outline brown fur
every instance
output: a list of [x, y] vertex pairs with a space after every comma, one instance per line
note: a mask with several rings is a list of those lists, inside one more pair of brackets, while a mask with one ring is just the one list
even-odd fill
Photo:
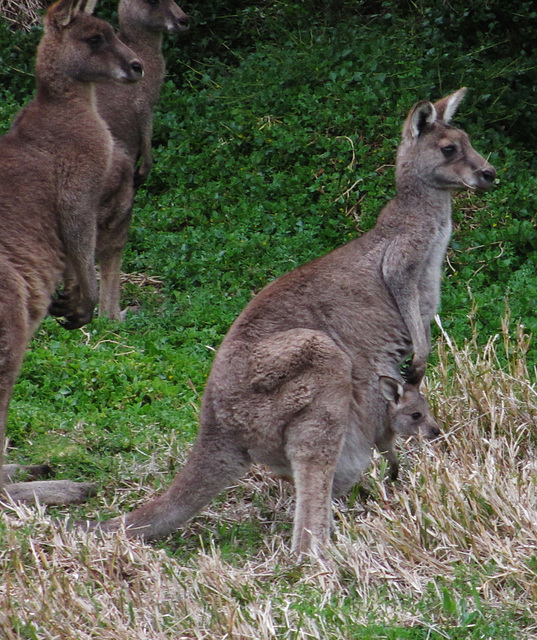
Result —
[[[47, 312], [52, 297], [68, 264], [76, 278], [76, 289], [53, 305], [56, 314], [65, 316], [67, 328], [79, 327], [91, 320], [97, 296], [94, 262], [96, 222], [99, 188], [108, 169], [112, 151], [112, 140], [108, 127], [96, 111], [93, 82], [113, 78], [121, 82], [135, 81], [141, 76], [142, 67], [131, 51], [117, 39], [108, 23], [79, 11], [88, 3], [60, 0], [47, 10], [44, 34], [38, 49], [36, 67], [37, 97], [21, 111], [9, 132], [0, 139], [0, 271], [2, 275], [0, 286], [0, 455], [3, 450], [7, 410], [12, 391], [29, 339]], [[15, 501], [21, 496], [16, 484], [6, 490]], [[41, 488], [36, 495], [47, 503], [47, 488]], [[89, 487], [81, 484], [78, 491], [86, 496]], [[52, 493], [57, 496], [57, 484]]]
[[121, 260], [130, 225], [135, 186], [142, 184], [149, 174], [152, 164], [151, 140], [154, 107], [158, 99], [165, 72], [165, 65], [162, 49], [163, 33], [167, 31], [186, 31], [188, 27], [188, 16], [171, 0], [161, 0], [151, 3], [146, 0], [121, 0], [119, 6], [120, 40], [130, 47], [142, 61], [145, 71], [144, 78], [134, 85], [122, 86], [106, 84], [97, 87], [98, 108], [111, 130], [116, 144], [111, 168], [99, 212], [97, 251], [101, 277], [99, 303], [99, 314], [117, 320], [122, 318], [119, 305]]
[[217, 494], [243, 474], [254, 460], [295, 481], [297, 499], [292, 548], [297, 555], [325, 546], [330, 532], [331, 495], [349, 490], [369, 464], [372, 450], [376, 445], [392, 453], [393, 434], [386, 431], [387, 400], [379, 384], [379, 376], [399, 377], [399, 365], [414, 352], [409, 376], [414, 384], [420, 382], [429, 350], [429, 324], [438, 305], [442, 261], [451, 230], [451, 193], [454, 188], [490, 188], [496, 172], [471, 146], [466, 134], [448, 123], [465, 90], [461, 90], [433, 105], [427, 101], [416, 104], [405, 124], [396, 167], [397, 192], [371, 231], [342, 247], [287, 274], [263, 288], [234, 322], [216, 355], [203, 398], [198, 439], [185, 466], [165, 493], [125, 516], [100, 524], [104, 530], [112, 530], [124, 523], [130, 535], [148, 539], [165, 536], [184, 524]]

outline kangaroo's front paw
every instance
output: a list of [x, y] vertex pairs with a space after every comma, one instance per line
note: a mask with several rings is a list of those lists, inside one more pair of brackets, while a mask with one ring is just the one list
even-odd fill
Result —
[[423, 379], [425, 374], [426, 366], [426, 362], [420, 363], [413, 359], [411, 363], [402, 370], [402, 375], [406, 382], [413, 385], [419, 385]]
[[135, 189], [139, 188], [140, 186], [144, 184], [145, 181], [147, 176], [142, 175], [138, 170], [134, 173], [133, 180], [133, 185]]
[[59, 293], [52, 301], [49, 307], [49, 314], [56, 317], [63, 318], [65, 320], [57, 320], [64, 329], [71, 330], [79, 328], [89, 323], [93, 319], [96, 302], [91, 300], [89, 301], [81, 300], [77, 290], [70, 290]]
[[133, 178], [133, 185], [135, 189], [136, 189], [145, 183], [150, 172], [151, 167], [147, 167], [146, 165], [142, 164], [135, 170]]
[[57, 317], [61, 317], [66, 316], [70, 313], [73, 306], [73, 297], [72, 292], [59, 292], [52, 300], [50, 304], [48, 309], [48, 313], [52, 316]]
[[77, 329], [89, 323], [93, 318], [94, 313], [93, 308], [89, 311], [79, 312], [64, 314], [65, 320], [58, 320], [60, 325], [67, 330], [72, 330]]

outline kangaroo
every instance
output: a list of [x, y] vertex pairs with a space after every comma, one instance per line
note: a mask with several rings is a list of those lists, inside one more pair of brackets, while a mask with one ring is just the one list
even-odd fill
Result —
[[[35, 99], [22, 109], [9, 132], [0, 139], [0, 272], [2, 276], [0, 284], [0, 457], [3, 451], [8, 405], [27, 345], [33, 333], [46, 314], [52, 297], [68, 265], [77, 276], [78, 288], [56, 303], [58, 313], [65, 316], [65, 328], [76, 328], [90, 321], [97, 296], [94, 262], [97, 206], [101, 187], [111, 159], [113, 143], [108, 127], [96, 109], [94, 82], [112, 79], [124, 83], [138, 81], [144, 69], [133, 52], [116, 38], [109, 24], [91, 15], [95, 4], [93, 0], [59, 0], [46, 11], [44, 33], [37, 50], [36, 71], [37, 90]], [[90, 485], [52, 482], [43, 484], [13, 483], [5, 490], [13, 500], [37, 499], [44, 503], [85, 499]], [[0, 474], [1, 482], [7, 474]]]
[[123, 86], [103, 84], [97, 87], [97, 99], [99, 111], [108, 124], [116, 142], [114, 157], [102, 200], [98, 218], [97, 255], [100, 266], [100, 281], [99, 314], [119, 321], [122, 317], [119, 306], [121, 261], [130, 225], [135, 188], [143, 183], [149, 174], [153, 162], [151, 148], [153, 110], [158, 99], [165, 72], [165, 62], [162, 53], [163, 33], [167, 31], [185, 32], [189, 27], [189, 19], [173, 0], [119, 0], [119, 39], [132, 49], [142, 61], [145, 71], [144, 79], [134, 85]]
[[429, 323], [439, 303], [441, 265], [451, 231], [451, 194], [454, 189], [488, 189], [495, 179], [495, 170], [473, 149], [466, 133], [448, 124], [465, 92], [464, 88], [433, 104], [424, 100], [415, 105], [404, 124], [396, 164], [396, 196], [381, 213], [373, 229], [349, 243], [278, 278], [258, 293], [234, 322], [216, 354], [203, 397], [198, 438], [184, 466], [167, 491], [131, 513], [99, 524], [103, 530], [116, 530], [123, 522], [129, 535], [149, 539], [165, 536], [184, 524], [221, 491], [246, 472], [255, 461], [295, 480], [296, 500], [292, 548], [295, 555], [320, 551], [328, 542], [331, 517], [331, 495], [348, 491], [370, 463], [372, 449], [377, 445], [390, 452], [391, 434], [385, 430], [386, 404], [378, 376], [400, 377], [400, 365], [413, 354], [408, 374], [410, 384], [421, 381], [430, 347]]
[[377, 436], [376, 445], [379, 451], [384, 454], [390, 464], [390, 480], [394, 481], [398, 479], [399, 466], [394, 447], [394, 443], [396, 435], [408, 437], [421, 435], [430, 440], [437, 438], [440, 434], [440, 429], [432, 416], [426, 399], [419, 391], [419, 384], [411, 384], [389, 376], [379, 376], [379, 384], [381, 392], [387, 402], [386, 414], [384, 428], [380, 436]]

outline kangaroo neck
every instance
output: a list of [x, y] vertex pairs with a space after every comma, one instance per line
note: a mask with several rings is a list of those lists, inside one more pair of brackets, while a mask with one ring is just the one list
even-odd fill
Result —
[[410, 179], [405, 176], [397, 180], [395, 201], [402, 210], [407, 209], [417, 210], [424, 209], [434, 209], [442, 217], [451, 215], [451, 204], [452, 194], [450, 189], [440, 189], [427, 185], [424, 181], [412, 176]]
[[119, 37], [122, 42], [133, 49], [137, 54], [141, 56], [143, 52], [157, 53], [160, 54], [162, 48], [163, 38], [163, 32], [156, 30], [151, 30], [146, 27], [139, 26], [126, 20], [120, 20], [120, 24]]
[[65, 102], [71, 104], [78, 103], [86, 106], [89, 110], [96, 111], [96, 95], [94, 83], [85, 83], [77, 82], [65, 77], [60, 77], [56, 79], [37, 80], [37, 85], [36, 100], [42, 104], [51, 103], [58, 105]]

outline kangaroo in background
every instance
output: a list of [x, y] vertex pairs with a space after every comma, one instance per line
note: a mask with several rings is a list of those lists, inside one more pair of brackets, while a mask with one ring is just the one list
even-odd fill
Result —
[[430, 346], [430, 323], [439, 303], [441, 266], [451, 231], [451, 197], [453, 189], [488, 189], [495, 179], [495, 170], [473, 149], [466, 134], [449, 123], [465, 92], [463, 88], [434, 104], [424, 100], [415, 105], [405, 122], [396, 163], [396, 195], [381, 213], [373, 229], [349, 243], [282, 276], [264, 288], [235, 320], [216, 354], [203, 397], [198, 438], [184, 466], [167, 491], [131, 513], [99, 524], [103, 530], [115, 530], [124, 523], [129, 535], [149, 539], [165, 536], [184, 524], [221, 491], [246, 472], [255, 461], [295, 480], [296, 502], [292, 548], [296, 555], [321, 549], [328, 541], [331, 519], [331, 495], [348, 491], [370, 463], [372, 448], [378, 445], [392, 457], [391, 471], [395, 476], [393, 437], [386, 429], [386, 390], [382, 391], [379, 376], [400, 377], [400, 365], [413, 354], [407, 378], [416, 385], [423, 375]]
[[163, 32], [183, 32], [189, 29], [189, 19], [173, 0], [120, 0], [118, 11], [120, 30], [118, 36], [120, 40], [132, 49], [143, 63], [145, 74], [141, 81], [133, 85], [123, 86], [102, 84], [97, 87], [97, 100], [99, 111], [108, 124], [116, 143], [113, 160], [98, 215], [97, 256], [100, 267], [100, 281], [99, 314], [117, 320], [121, 319], [119, 302], [120, 292], [120, 271], [122, 256], [130, 226], [135, 188], [143, 183], [149, 174], [152, 164], [151, 140], [154, 108], [158, 99], [165, 72], [165, 62], [162, 52]]
[[[35, 99], [18, 114], [10, 131], [0, 139], [0, 353], [0, 471], [9, 401], [30, 338], [47, 311], [51, 299], [67, 268], [77, 275], [77, 288], [56, 303], [58, 313], [65, 316], [65, 326], [71, 330], [90, 321], [97, 298], [97, 285], [94, 266], [97, 208], [102, 185], [112, 156], [113, 142], [109, 129], [96, 108], [94, 82], [113, 79], [123, 83], [138, 81], [142, 75], [142, 65], [131, 50], [117, 39], [109, 24], [91, 15], [95, 0], [59, 0], [46, 11], [44, 33], [37, 50], [36, 71], [37, 90]], [[42, 503], [70, 502], [85, 499], [90, 485], [60, 482], [16, 483], [6, 486], [6, 491], [14, 500], [39, 499]], [[10, 475], [7, 469], [0, 477], [0, 484]]]

